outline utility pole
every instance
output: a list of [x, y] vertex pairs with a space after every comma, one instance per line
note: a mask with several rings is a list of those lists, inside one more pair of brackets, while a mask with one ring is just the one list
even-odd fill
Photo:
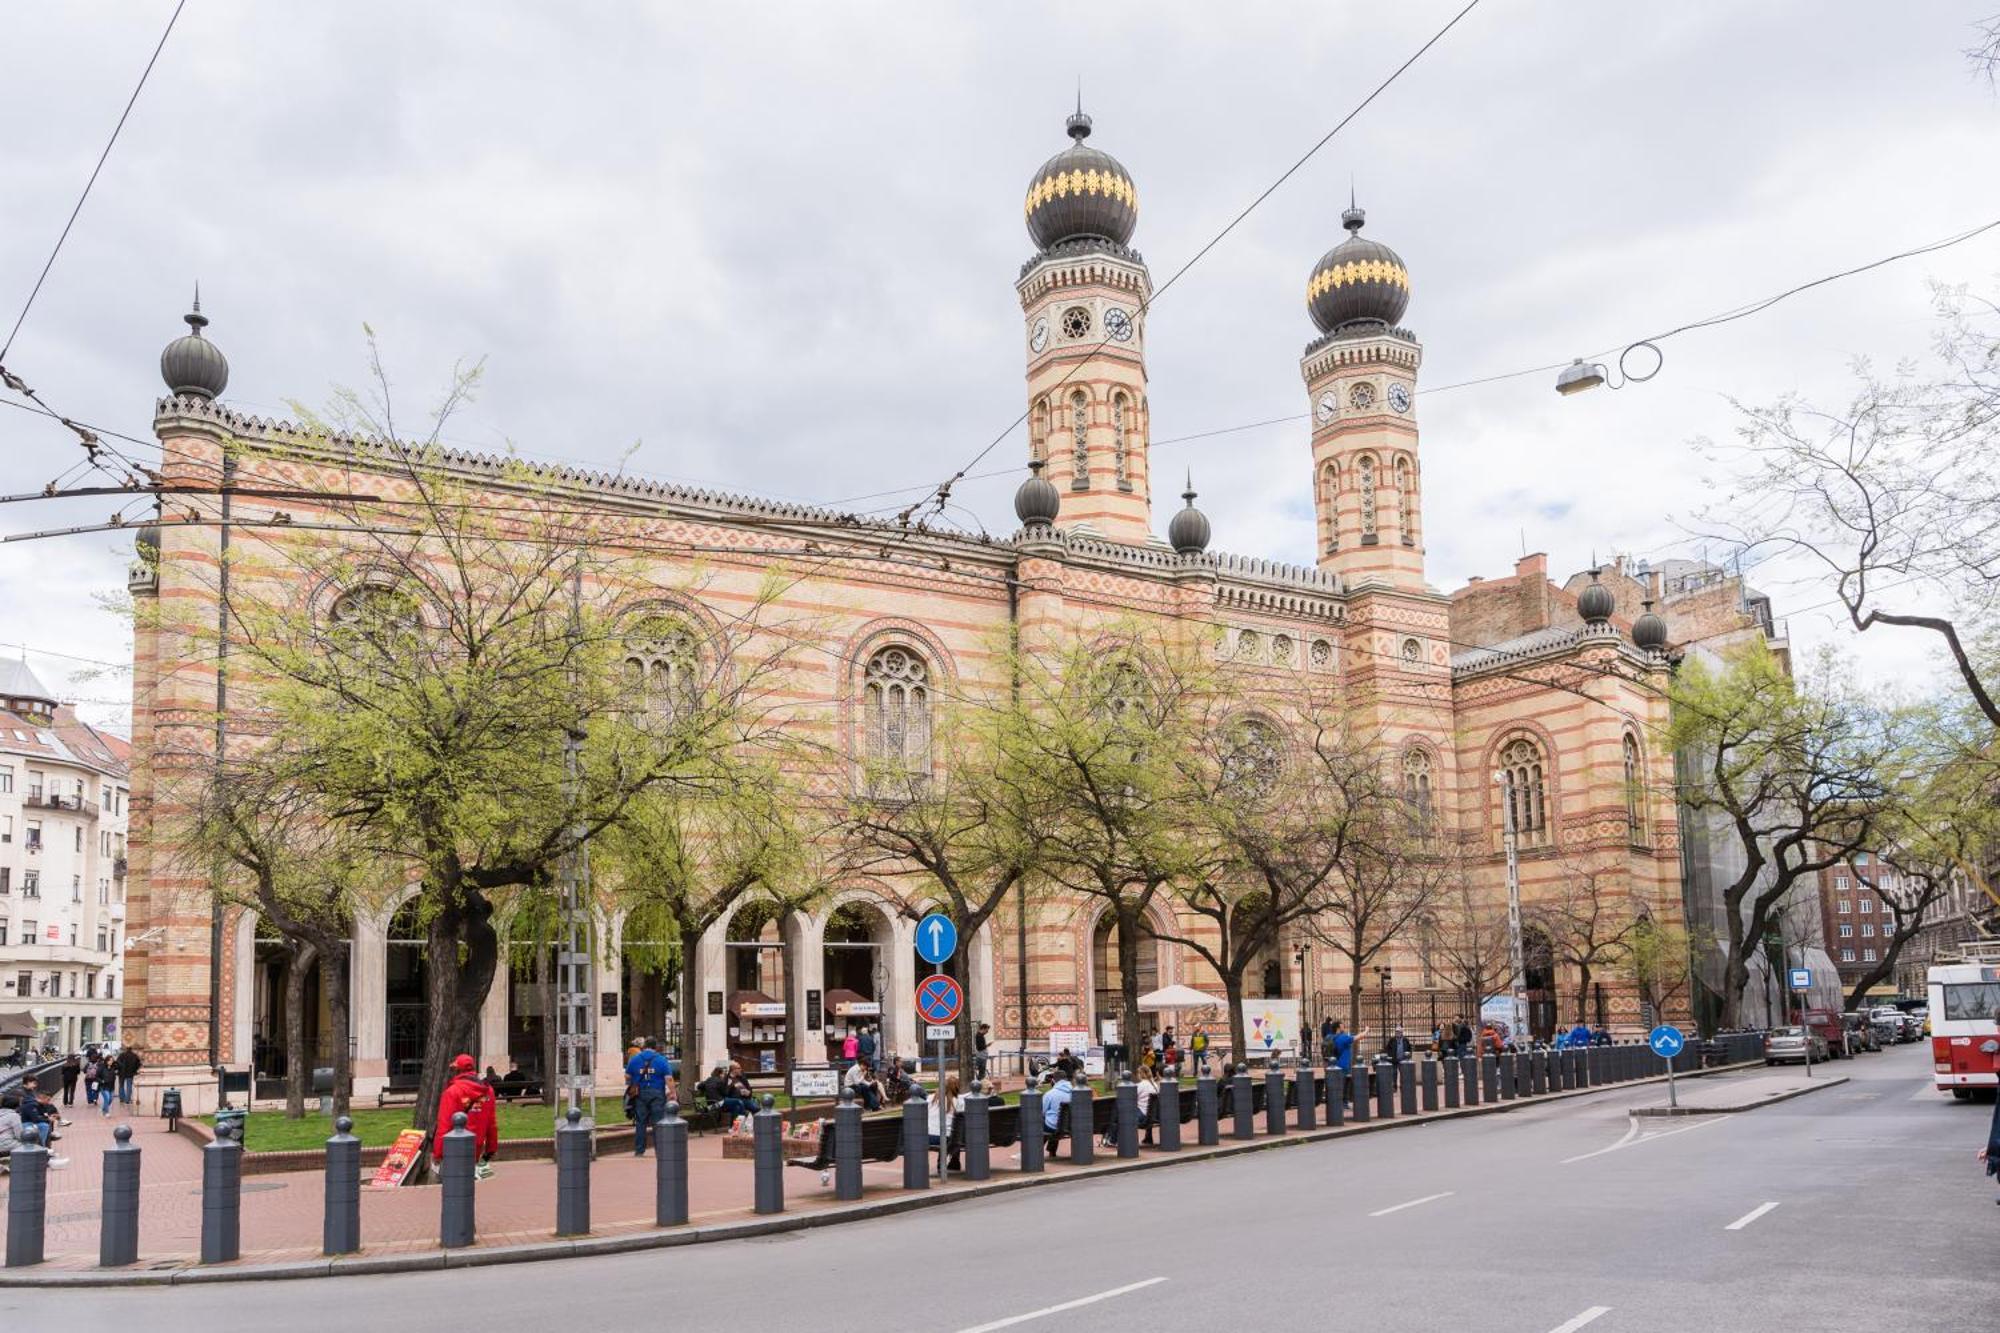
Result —
[[1495, 771], [1492, 779], [1501, 790], [1504, 824], [1503, 846], [1506, 858], [1510, 960], [1512, 972], [1511, 999], [1513, 1039], [1519, 1041], [1526, 1030], [1525, 969], [1519, 874], [1518, 845], [1514, 795], [1504, 771]]
[[[564, 856], [559, 877], [559, 926], [557, 942], [557, 980], [558, 1066], [563, 1092], [563, 1112], [580, 1109], [581, 1091], [592, 1083], [594, 960], [587, 890], [589, 870], [581, 817], [576, 813], [581, 798], [581, 748], [586, 735], [580, 716], [564, 737], [564, 791], [572, 810], [571, 848]], [[572, 661], [570, 672], [573, 696], [577, 687], [575, 656], [581, 631], [582, 571], [580, 557], [573, 570], [569, 638]]]

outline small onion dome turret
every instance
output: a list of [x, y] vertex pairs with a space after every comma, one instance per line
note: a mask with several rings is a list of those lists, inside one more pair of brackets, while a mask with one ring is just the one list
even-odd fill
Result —
[[228, 363], [222, 352], [202, 335], [202, 330], [210, 321], [200, 313], [198, 288], [192, 310], [184, 318], [191, 332], [167, 344], [161, 355], [160, 368], [165, 383], [173, 395], [213, 400], [225, 390], [229, 377]]
[[1168, 542], [1179, 555], [1192, 555], [1204, 552], [1211, 538], [1211, 526], [1208, 517], [1194, 506], [1197, 493], [1193, 490], [1190, 473], [1183, 496], [1185, 507], [1176, 513], [1170, 522], [1168, 533]]
[[1664, 619], [1653, 610], [1653, 602], [1649, 599], [1643, 603], [1643, 614], [1634, 621], [1631, 632], [1633, 641], [1640, 649], [1651, 652], [1664, 650], [1668, 639], [1668, 628]]
[[1099, 237], [1121, 246], [1128, 244], [1137, 225], [1137, 195], [1130, 174], [1114, 157], [1084, 144], [1091, 131], [1091, 119], [1079, 107], [1066, 123], [1073, 145], [1049, 159], [1035, 174], [1025, 196], [1025, 222], [1035, 244], [1043, 251], [1067, 239]]
[[1060, 512], [1060, 494], [1056, 486], [1041, 475], [1044, 460], [1034, 459], [1029, 464], [1031, 475], [1017, 489], [1014, 504], [1017, 517], [1024, 527], [1030, 530], [1045, 529], [1052, 525]]
[[1616, 602], [1613, 592], [1599, 582], [1600, 571], [1594, 568], [1591, 572], [1592, 582], [1579, 593], [1577, 600], [1578, 611], [1587, 624], [1595, 626], [1607, 623], [1615, 610]]
[[1365, 219], [1364, 211], [1352, 205], [1342, 213], [1342, 225], [1351, 235], [1320, 258], [1312, 270], [1307, 289], [1308, 311], [1321, 332], [1331, 334], [1345, 327], [1364, 324], [1397, 325], [1407, 308], [1410, 294], [1409, 271], [1391, 248], [1360, 235]]

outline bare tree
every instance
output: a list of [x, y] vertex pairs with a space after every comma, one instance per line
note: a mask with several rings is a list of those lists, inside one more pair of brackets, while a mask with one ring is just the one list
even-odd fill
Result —
[[1593, 974], [1626, 961], [1638, 916], [1632, 911], [1628, 894], [1612, 889], [1620, 881], [1619, 868], [1613, 861], [1595, 861], [1587, 851], [1565, 849], [1560, 856], [1560, 884], [1554, 896], [1534, 903], [1524, 914], [1529, 923], [1540, 929], [1549, 941], [1555, 961], [1573, 970], [1576, 1021], [1589, 1022], [1588, 1003]]
[[1512, 979], [1511, 941], [1505, 907], [1475, 890], [1461, 864], [1459, 872], [1441, 885], [1430, 916], [1432, 952], [1449, 984], [1464, 995], [1465, 1011], [1459, 1015], [1469, 1025], [1476, 1025], [1481, 999], [1506, 987]]

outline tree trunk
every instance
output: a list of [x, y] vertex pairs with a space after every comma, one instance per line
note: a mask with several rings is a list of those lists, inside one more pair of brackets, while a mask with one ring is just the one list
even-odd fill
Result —
[[287, 940], [289, 954], [284, 997], [284, 1020], [287, 1057], [285, 1119], [303, 1119], [305, 1099], [313, 1060], [304, 1050], [305, 1008], [307, 973], [318, 953], [308, 941]]
[[530, 944], [535, 950], [535, 982], [541, 1010], [540, 1039], [542, 1066], [542, 1102], [552, 1108], [559, 1104], [557, 1081], [559, 1074], [558, 1032], [555, 1018], [557, 999], [555, 970], [552, 966], [551, 950], [543, 941], [535, 940]]
[[327, 1002], [333, 1074], [333, 1109], [336, 1117], [350, 1114], [352, 1069], [351, 1048], [351, 1007], [349, 991], [350, 946], [345, 938], [321, 950], [321, 972], [323, 992]]
[[677, 926], [681, 965], [679, 985], [680, 1049], [680, 1076], [677, 1082], [676, 1093], [684, 1113], [691, 1113], [695, 1089], [705, 1073], [707, 1057], [702, 1047], [702, 1033], [705, 1020], [704, 996], [701, 991], [701, 979], [697, 965], [699, 938], [682, 923]]
[[1360, 970], [1357, 964], [1354, 969], [1354, 974], [1349, 986], [1349, 1009], [1348, 1028], [1351, 1034], [1358, 1040], [1361, 1034], [1361, 1009], [1363, 989], [1360, 979]]
[[1741, 1027], [1743, 996], [1748, 983], [1747, 960], [1739, 944], [1733, 940], [1724, 964], [1722, 1006], [1719, 1020], [1722, 1028], [1727, 1030]]
[[[1138, 933], [1141, 922], [1140, 912], [1121, 904], [1118, 910], [1118, 957], [1120, 973], [1120, 998], [1121, 1004], [1120, 1039], [1130, 1052], [1139, 1040], [1138, 980], [1136, 967], [1138, 950]], [[1095, 1041], [1100, 1034], [1092, 1034]]]
[[1225, 994], [1231, 1043], [1232, 1057], [1240, 1066], [1248, 1049], [1247, 1027], [1244, 1020], [1242, 1000], [1244, 991], [1244, 965], [1240, 964], [1233, 968], [1219, 971]]
[[477, 890], [460, 887], [465, 900], [440, 909], [431, 920], [427, 934], [427, 994], [424, 1057], [412, 1123], [420, 1129], [434, 1129], [438, 1105], [455, 1055], [471, 1049], [475, 1042], [480, 1007], [493, 980], [497, 956], [497, 936], [491, 925], [491, 906]]
[[1588, 1012], [1590, 984], [1592, 972], [1589, 963], [1578, 963], [1578, 985], [1576, 1007], [1579, 1022], [1588, 1022]]

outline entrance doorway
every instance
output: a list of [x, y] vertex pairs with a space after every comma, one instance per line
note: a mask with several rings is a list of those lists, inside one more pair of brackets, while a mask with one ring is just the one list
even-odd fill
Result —
[[417, 901], [413, 899], [393, 914], [387, 933], [385, 1002], [387, 1074], [389, 1089], [399, 1091], [415, 1090], [421, 1076], [427, 1032], [427, 981], [426, 944]]
[[877, 1029], [877, 1052], [882, 1050], [880, 1036], [885, 1014], [883, 1001], [888, 988], [888, 947], [894, 935], [888, 914], [871, 903], [855, 901], [841, 905], [829, 917], [823, 935], [824, 1026], [827, 1061], [842, 1062], [845, 1037], [864, 1028]]
[[[1104, 1042], [1105, 1023], [1122, 1019], [1122, 975], [1119, 968], [1118, 928], [1115, 916], [1107, 911], [1096, 924], [1092, 939], [1093, 1021], [1091, 1037], [1094, 1044]], [[1141, 996], [1159, 987], [1158, 945], [1152, 930], [1142, 919], [1138, 928], [1135, 965], [1136, 990]], [[1141, 1031], [1134, 1033], [1118, 1032], [1115, 1044], [1125, 1045], [1135, 1050], [1147, 1042], [1160, 1019], [1155, 1014], [1140, 1014]]]
[[761, 899], [743, 905], [732, 917], [725, 938], [726, 1040], [730, 1060], [739, 1062], [748, 1076], [784, 1073], [790, 1026], [788, 950], [781, 931], [782, 913], [776, 904]]

